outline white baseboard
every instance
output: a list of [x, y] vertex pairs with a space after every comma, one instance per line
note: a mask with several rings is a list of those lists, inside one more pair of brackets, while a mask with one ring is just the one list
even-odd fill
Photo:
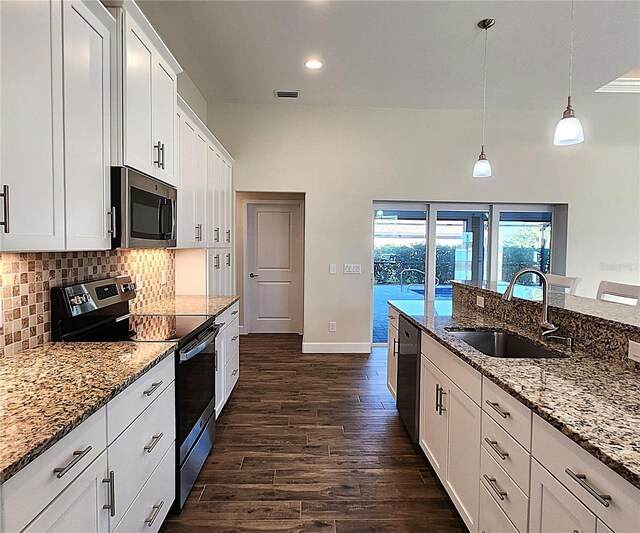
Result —
[[244, 335], [248, 333], [245, 333], [245, 327], [241, 325], [240, 327], [239, 325], [239, 333], [240, 335]]
[[364, 343], [352, 342], [341, 343], [315, 342], [302, 342], [302, 353], [370, 353], [371, 349], [371, 342]]

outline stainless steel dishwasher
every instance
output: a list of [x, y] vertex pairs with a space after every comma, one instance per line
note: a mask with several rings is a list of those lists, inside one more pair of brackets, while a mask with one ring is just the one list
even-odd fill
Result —
[[397, 381], [397, 408], [403, 423], [414, 443], [418, 443], [419, 431], [420, 352], [420, 330], [401, 315], [399, 321], [399, 334]]

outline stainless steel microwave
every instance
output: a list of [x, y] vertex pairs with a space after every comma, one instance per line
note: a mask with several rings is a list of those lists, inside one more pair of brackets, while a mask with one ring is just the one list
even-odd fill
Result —
[[111, 196], [113, 204], [112, 212], [112, 249], [119, 248], [164, 248], [176, 246], [176, 208], [177, 190], [172, 186], [127, 167], [112, 167], [111, 180]]

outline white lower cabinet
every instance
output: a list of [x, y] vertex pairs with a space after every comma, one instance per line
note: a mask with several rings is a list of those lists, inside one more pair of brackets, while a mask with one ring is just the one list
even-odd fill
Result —
[[554, 533], [565, 532], [594, 533], [596, 529], [596, 517], [537, 461], [532, 460], [530, 517], [529, 529], [530, 533]]
[[51, 503], [24, 531], [31, 533], [49, 532], [54, 533], [107, 533], [109, 529], [109, 510], [103, 507], [109, 504], [109, 486], [104, 481], [107, 471], [107, 454], [103, 452], [100, 456]]
[[419, 442], [465, 523], [470, 531], [477, 531], [479, 496], [477, 480], [479, 475], [480, 461], [480, 444], [481, 409], [440, 370], [424, 353], [421, 358], [420, 418]]
[[216, 382], [215, 386], [216, 396], [216, 418], [219, 416], [239, 379], [240, 362], [239, 355], [239, 303], [236, 302], [228, 309], [223, 312], [220, 316], [216, 317], [216, 323], [224, 324], [216, 339]]
[[480, 508], [479, 523], [479, 531], [482, 533], [518, 533], [518, 531], [494, 499], [489, 493], [486, 487], [480, 483], [480, 497], [479, 504]]
[[118, 533], [141, 533], [145, 532], [154, 533], [158, 531], [167, 514], [174, 499], [175, 487], [174, 489], [175, 455], [174, 450], [171, 446], [165, 453], [160, 462], [114, 531]]
[[146, 531], [153, 532], [158, 530], [174, 500], [175, 488], [175, 408], [174, 355], [171, 355], [142, 376], [44, 453], [0, 486], [0, 533], [30, 532], [95, 533]]
[[[432, 337], [423, 332], [421, 345], [420, 404], [419, 443], [470, 532], [489, 533], [637, 533], [640, 529], [640, 490], [631, 484], [511, 395], [454, 354]], [[389, 325], [389, 334], [387, 383], [392, 375], [390, 360], [395, 345], [393, 333], [396, 329]], [[393, 311], [390, 307], [390, 325]]]
[[387, 366], [387, 386], [393, 398], [396, 399], [397, 391], [397, 357], [398, 331], [390, 318], [388, 326]]
[[117, 500], [116, 510], [112, 517], [112, 528], [119, 523], [126, 513], [136, 497], [155, 469], [166, 452], [174, 449], [175, 433], [175, 418], [174, 414], [175, 394], [173, 382], [149, 407], [146, 411], [133, 422], [108, 448], [109, 469], [115, 473], [115, 493]]

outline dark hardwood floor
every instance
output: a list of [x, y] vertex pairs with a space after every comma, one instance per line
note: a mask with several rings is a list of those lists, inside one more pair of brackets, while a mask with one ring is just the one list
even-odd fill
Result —
[[301, 354], [301, 338], [296, 335], [250, 335], [241, 338], [241, 378], [218, 422], [216, 442], [181, 515], [169, 515], [162, 529], [164, 533], [189, 532], [355, 532], [456, 532], [467, 530], [421, 451], [413, 447], [399, 419], [394, 402], [386, 387], [386, 350], [375, 350], [372, 355]]

